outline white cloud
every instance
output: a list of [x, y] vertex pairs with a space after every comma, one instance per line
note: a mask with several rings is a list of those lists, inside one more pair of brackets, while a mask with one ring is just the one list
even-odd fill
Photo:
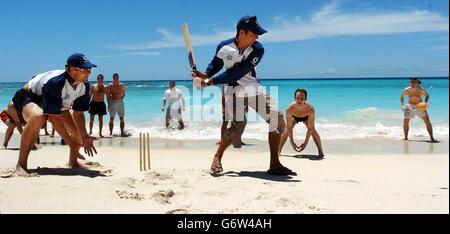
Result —
[[429, 50], [449, 50], [449, 45], [436, 45], [438, 46], [433, 46], [428, 49]]
[[[317, 11], [313, 13], [305, 20], [298, 16], [288, 20], [284, 15], [274, 17], [274, 26], [265, 28], [270, 32], [261, 37], [261, 41], [268, 43], [276, 43], [296, 41], [318, 38], [338, 36], [346, 36], [369, 35], [392, 34], [427, 32], [436, 32], [449, 31], [449, 18], [438, 13], [427, 10], [420, 10], [410, 9], [395, 11], [382, 11], [374, 9], [364, 10], [357, 12], [349, 12], [342, 9], [337, 1], [334, 1], [325, 5]], [[123, 50], [136, 50], [165, 48], [184, 47], [184, 44], [181, 33], [172, 33], [165, 29], [157, 29], [162, 36], [159, 40], [142, 43], [117, 45], [108, 45], [106, 47]], [[234, 36], [236, 31], [216, 31], [210, 34], [204, 35], [191, 34], [191, 38], [194, 46], [199, 46], [214, 45], [223, 40]]]

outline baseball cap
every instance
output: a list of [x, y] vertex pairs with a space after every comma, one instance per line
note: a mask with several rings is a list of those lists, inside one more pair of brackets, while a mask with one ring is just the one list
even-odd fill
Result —
[[68, 59], [67, 60], [67, 64], [66, 66], [70, 67], [74, 67], [86, 69], [90, 69], [94, 67], [96, 67], [98, 66], [90, 62], [88, 58], [84, 55], [80, 53], [75, 53], [71, 55], [70, 55]]
[[418, 78], [414, 77], [410, 77], [410, 81], [414, 81], [413, 80], [417, 82], [419, 84], [421, 84], [421, 82]]
[[258, 35], [261, 35], [267, 33], [267, 30], [266, 30], [260, 26], [256, 16], [247, 16], [249, 15], [242, 17], [238, 22], [236, 27], [238, 31], [239, 30], [241, 29], [248, 30]]

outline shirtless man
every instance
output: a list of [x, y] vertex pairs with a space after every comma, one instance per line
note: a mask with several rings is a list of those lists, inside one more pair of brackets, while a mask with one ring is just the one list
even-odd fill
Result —
[[110, 120], [109, 125], [110, 135], [113, 135], [114, 121], [116, 114], [118, 114], [120, 121], [121, 136], [125, 137], [129, 135], [124, 131], [125, 123], [124, 119], [124, 115], [125, 110], [123, 101], [125, 97], [125, 85], [119, 81], [119, 74], [115, 73], [113, 76], [113, 83], [108, 85], [107, 92], [108, 110], [110, 114]]
[[[408, 140], [409, 124], [410, 120], [416, 116], [416, 115], [423, 120], [425, 124], [430, 137], [431, 142], [438, 142], [434, 139], [433, 134], [432, 125], [429, 117], [427, 111], [422, 111], [417, 108], [417, 105], [422, 102], [422, 96], [425, 96], [425, 103], [428, 104], [429, 99], [429, 95], [425, 89], [418, 85], [422, 82], [415, 77], [410, 77], [410, 87], [405, 88], [400, 96], [400, 100], [404, 114], [403, 126], [404, 132], [404, 140]], [[404, 96], [408, 96], [408, 103], [406, 106], [404, 103]]]
[[104, 77], [101, 73], [97, 77], [97, 83], [93, 85], [92, 86], [89, 94], [91, 98], [89, 113], [90, 113], [90, 128], [89, 135], [91, 135], [95, 117], [95, 115], [98, 115], [99, 125], [99, 137], [103, 137], [102, 133], [103, 123], [103, 116], [106, 115], [106, 106], [104, 100], [105, 95], [106, 93], [106, 89], [104, 85]]
[[[281, 153], [283, 147], [286, 142], [288, 137], [292, 146], [295, 151], [299, 152], [303, 151], [306, 147], [308, 143], [311, 135], [318, 149], [318, 156], [322, 158], [324, 157], [320, 137], [315, 128], [315, 112], [314, 107], [306, 102], [307, 98], [307, 91], [303, 89], [297, 89], [295, 92], [295, 102], [291, 103], [286, 110], [286, 114], [287, 130], [282, 136], [280, 141], [280, 145], [279, 152]], [[303, 144], [297, 146], [293, 138], [293, 130], [296, 124], [300, 122], [304, 123], [308, 130], [307, 129], [306, 137]]]

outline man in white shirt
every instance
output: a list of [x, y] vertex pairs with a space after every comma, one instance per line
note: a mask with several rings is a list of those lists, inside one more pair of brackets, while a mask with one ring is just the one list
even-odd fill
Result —
[[[231, 127], [225, 131], [220, 144], [213, 159], [211, 167], [211, 172], [215, 174], [223, 172], [222, 159], [225, 151], [230, 145], [237, 146], [241, 143], [241, 138], [246, 124], [245, 117], [245, 106], [252, 108], [269, 124], [269, 131], [268, 135], [270, 151], [270, 163], [268, 173], [272, 175], [297, 175], [297, 173], [282, 165], [279, 159], [279, 155], [278, 151], [281, 135], [285, 130], [285, 123], [283, 114], [279, 109], [274, 99], [265, 93], [265, 89], [257, 78], [255, 68], [261, 60], [264, 54], [264, 47], [257, 40], [259, 36], [268, 32], [260, 26], [256, 16], [244, 16], [239, 21], [236, 27], [236, 37], [221, 42], [216, 50], [216, 54], [204, 73], [194, 69], [192, 73], [193, 80], [201, 78], [201, 86], [204, 87], [214, 85], [226, 85], [229, 87], [224, 91], [225, 95], [225, 114], [226, 119], [232, 122]], [[226, 71], [216, 76], [221, 71], [224, 66]]]
[[92, 68], [97, 66], [93, 64], [82, 54], [77, 53], [72, 55], [68, 58], [65, 70], [56, 70], [43, 73], [37, 75], [15, 94], [12, 101], [21, 122], [26, 122], [21, 138], [18, 162], [16, 166], [16, 174], [20, 176], [29, 176], [29, 171], [27, 165], [28, 156], [39, 134], [41, 127], [48, 117], [54, 127], [58, 133], [70, 147], [69, 167], [81, 167], [76, 158], [85, 159], [79, 152], [80, 148], [84, 146], [84, 150], [90, 157], [97, 153], [93, 143], [94, 138], [90, 137], [87, 133], [86, 129], [84, 112], [89, 110], [89, 84], [88, 79]]
[[[176, 85], [174, 80], [170, 81], [169, 89], [165, 91], [162, 106], [162, 112], [164, 112], [165, 111], [166, 101], [169, 100], [169, 106], [166, 113], [165, 120], [165, 124], [166, 128], [168, 128], [172, 119], [174, 119], [178, 121], [179, 125], [178, 129], [180, 130], [184, 129], [184, 124], [181, 116], [181, 112], [186, 110], [185, 109], [185, 100], [183, 95], [181, 91], [175, 87]], [[182, 101], [182, 105], [181, 107], [180, 100]]]

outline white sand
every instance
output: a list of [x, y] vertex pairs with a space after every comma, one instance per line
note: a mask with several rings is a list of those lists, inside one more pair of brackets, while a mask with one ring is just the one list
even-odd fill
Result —
[[[47, 167], [38, 171], [39, 177], [23, 178], [16, 177], [0, 178], [0, 213], [217, 213], [449, 213], [449, 152], [442, 154], [357, 154], [328, 154], [325, 160], [310, 160], [315, 158], [281, 157], [282, 163], [300, 174], [296, 177], [279, 177], [266, 174], [269, 158], [264, 145], [256, 150], [250, 147], [238, 150], [230, 149], [225, 155], [223, 162], [225, 173], [219, 176], [213, 176], [208, 172], [215, 147], [212, 142], [177, 144], [162, 140], [152, 149], [151, 154], [152, 172], [139, 172], [138, 149], [131, 143], [126, 147], [115, 146], [123, 144], [123, 140], [117, 138], [105, 140], [99, 148], [99, 155], [91, 159], [102, 165], [93, 165], [91, 171], [64, 169], [68, 156], [68, 147], [60, 146], [45, 146], [40, 150], [32, 152], [29, 161], [29, 168]], [[0, 171], [6, 171], [14, 167], [19, 151], [0, 150]], [[314, 153], [314, 147], [312, 143], [309, 151]], [[367, 147], [371, 147], [371, 141], [366, 141]], [[111, 146], [104, 142], [112, 142]]]

